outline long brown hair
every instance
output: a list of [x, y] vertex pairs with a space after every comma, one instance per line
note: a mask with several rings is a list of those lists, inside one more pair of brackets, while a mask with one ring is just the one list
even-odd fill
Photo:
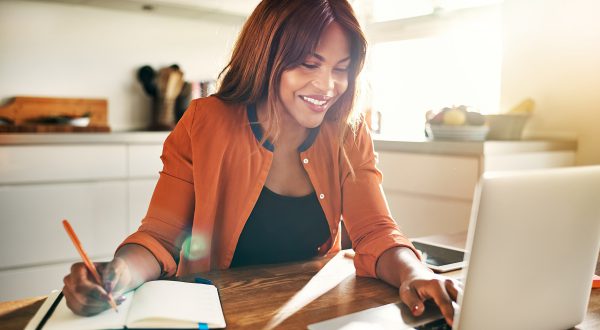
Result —
[[268, 106], [265, 122], [266, 131], [264, 136], [276, 140], [279, 135], [279, 117], [275, 106], [279, 100], [280, 81], [282, 73], [301, 64], [309, 54], [314, 53], [323, 30], [334, 21], [342, 27], [350, 41], [350, 53], [351, 61], [348, 73], [348, 86], [346, 90], [327, 112], [325, 120], [336, 121], [340, 130], [338, 136], [343, 157], [349, 161], [342, 145], [347, 133], [354, 132], [356, 121], [353, 110], [357, 92], [356, 79], [363, 67], [367, 45], [366, 40], [350, 4], [345, 0], [263, 0], [256, 8], [246, 22], [236, 42], [231, 59], [219, 76], [219, 87], [216, 96], [226, 102], [252, 104], [266, 99]]

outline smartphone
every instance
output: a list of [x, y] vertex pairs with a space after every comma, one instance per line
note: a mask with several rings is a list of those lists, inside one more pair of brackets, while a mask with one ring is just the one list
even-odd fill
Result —
[[463, 268], [464, 264], [465, 251], [461, 249], [446, 246], [423, 242], [416, 239], [411, 240], [411, 241], [417, 250], [421, 252], [423, 260], [428, 267], [436, 272], [441, 273]]

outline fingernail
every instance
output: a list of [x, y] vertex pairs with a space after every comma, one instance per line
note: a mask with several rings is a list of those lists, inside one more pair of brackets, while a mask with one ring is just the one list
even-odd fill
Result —
[[104, 280], [104, 286], [105, 290], [109, 291], [108, 292], [112, 291], [112, 285], [111, 281], [106, 280], [105, 282]]
[[412, 313], [415, 314], [419, 311], [419, 305], [414, 305], [412, 309]]
[[123, 302], [127, 299], [126, 296], [119, 296], [121, 297], [117, 298], [116, 302], [119, 304]]

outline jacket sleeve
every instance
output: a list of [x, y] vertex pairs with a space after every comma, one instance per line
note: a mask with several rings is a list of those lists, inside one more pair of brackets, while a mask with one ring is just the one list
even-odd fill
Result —
[[342, 215], [356, 254], [354, 261], [357, 275], [361, 276], [376, 277], [376, 263], [381, 254], [390, 248], [403, 246], [412, 249], [417, 257], [419, 256], [411, 242], [401, 233], [389, 210], [381, 184], [383, 176], [376, 166], [376, 155], [374, 151], [372, 139], [366, 125], [362, 121], [358, 127], [356, 134], [349, 134], [345, 141], [344, 146], [354, 173], [354, 178], [348, 165], [342, 158], [343, 179], [342, 184]]
[[153, 193], [146, 216], [144, 217], [138, 230], [123, 241], [119, 247], [128, 244], [138, 244], [149, 250], [154, 256], [160, 265], [161, 269], [161, 276], [173, 276], [176, 272], [182, 243], [190, 229], [192, 223], [194, 210], [194, 184], [192, 172], [192, 153], [190, 133], [195, 113], [197, 101], [193, 101], [184, 114], [174, 129], [165, 140], [161, 157], [163, 168]]

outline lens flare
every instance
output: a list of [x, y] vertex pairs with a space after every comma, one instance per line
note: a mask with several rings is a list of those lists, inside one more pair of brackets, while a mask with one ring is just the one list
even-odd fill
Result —
[[197, 260], [202, 258], [206, 256], [208, 252], [208, 241], [204, 235], [198, 234], [192, 234], [186, 238], [182, 245], [182, 250], [186, 259], [191, 260]]

